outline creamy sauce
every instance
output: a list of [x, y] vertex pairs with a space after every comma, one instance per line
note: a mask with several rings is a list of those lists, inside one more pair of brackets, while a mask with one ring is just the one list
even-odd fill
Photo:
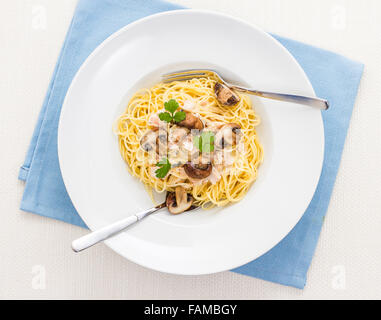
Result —
[[[198, 152], [197, 148], [194, 146], [192, 133], [188, 130], [177, 125], [172, 125], [168, 131], [168, 142], [167, 146], [168, 150], [168, 158], [173, 167], [169, 171], [183, 179], [187, 179], [194, 185], [200, 185], [206, 183], [216, 184], [221, 178], [223, 173], [231, 167], [234, 159], [232, 153], [225, 149], [218, 149], [210, 153], [202, 155], [203, 161], [213, 163], [212, 171], [210, 175], [203, 179], [193, 179], [186, 174], [183, 167], [177, 165], [186, 163], [194, 152]], [[204, 131], [210, 131], [215, 133], [226, 123], [220, 122], [206, 121], [196, 112], [197, 108], [196, 104], [190, 100], [186, 100], [181, 107], [184, 111], [191, 112], [195, 116], [201, 119], [204, 124]], [[160, 120], [158, 114], [166, 110], [161, 110], [149, 116], [148, 125], [154, 128], [159, 128], [166, 127], [167, 123]], [[159, 168], [154, 166], [150, 168], [150, 175], [156, 179], [155, 171]]]

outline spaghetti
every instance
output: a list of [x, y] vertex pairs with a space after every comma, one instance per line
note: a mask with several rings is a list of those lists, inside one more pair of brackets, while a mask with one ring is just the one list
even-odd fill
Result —
[[[259, 124], [260, 120], [252, 108], [251, 101], [246, 95], [239, 94], [240, 100], [237, 105], [229, 107], [221, 105], [216, 98], [214, 91], [216, 80], [209, 78], [196, 78], [186, 81], [177, 81], [170, 83], [160, 83], [149, 89], [142, 89], [133, 96], [124, 112], [115, 123], [114, 130], [118, 137], [120, 153], [127, 164], [129, 172], [143, 182], [151, 194], [153, 189], [159, 192], [174, 191], [176, 187], [180, 186], [193, 196], [196, 205], [206, 208], [217, 206], [224, 206], [230, 203], [240, 201], [245, 195], [252, 184], [256, 180], [258, 168], [263, 160], [263, 151], [256, 132], [256, 128]], [[192, 113], [200, 119], [204, 125], [204, 131], [207, 130], [217, 135], [220, 128], [232, 123], [240, 127], [241, 131], [239, 144], [223, 150], [216, 148], [208, 153], [214, 168], [208, 177], [203, 179], [194, 179], [187, 175], [182, 166], [173, 165], [175, 161], [169, 155], [168, 158], [172, 165], [167, 175], [163, 178], [158, 178], [155, 174], [158, 158], [155, 153], [154, 161], [148, 156], [149, 152], [141, 148], [141, 139], [149, 129], [162, 125], [167, 131], [178, 130], [178, 126], [169, 124], [162, 121], [157, 116], [164, 108], [164, 103], [172, 99], [176, 100], [183, 111]], [[188, 142], [187, 149], [194, 149], [194, 144]], [[178, 148], [178, 146], [170, 146], [169, 150]]]

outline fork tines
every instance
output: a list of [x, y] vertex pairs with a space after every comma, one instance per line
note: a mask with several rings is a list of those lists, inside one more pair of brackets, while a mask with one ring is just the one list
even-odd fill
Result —
[[163, 81], [164, 82], [181, 81], [188, 80], [194, 78], [199, 78], [207, 76], [214, 72], [210, 70], [196, 69], [188, 69], [186, 70], [182, 70], [169, 73], [165, 74], [162, 75]]

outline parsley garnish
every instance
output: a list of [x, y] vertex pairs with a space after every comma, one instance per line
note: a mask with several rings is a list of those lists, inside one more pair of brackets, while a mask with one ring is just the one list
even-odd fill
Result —
[[186, 116], [186, 113], [183, 111], [179, 111], [175, 113], [173, 119], [176, 123], [177, 121], [177, 123], [182, 121], [185, 120]]
[[214, 133], [210, 131], [205, 131], [200, 134], [202, 135], [194, 136], [193, 141], [194, 145], [202, 152], [210, 152], [214, 151]]
[[155, 171], [156, 177], [161, 179], [165, 177], [171, 168], [171, 165], [168, 159], [166, 158], [164, 158], [155, 165], [160, 168]]
[[175, 112], [178, 107], [179, 109], [179, 105], [178, 102], [174, 99], [170, 99], [170, 100], [164, 103], [165, 110], [169, 111], [172, 115]]
[[175, 112], [179, 107], [179, 106], [178, 102], [174, 99], [170, 99], [170, 100], [164, 103], [165, 110], [169, 112], [163, 112], [159, 114], [160, 121], [161, 120], [169, 123], [173, 121], [177, 123], [183, 121], [186, 117], [186, 113], [183, 111], [179, 111], [175, 113]]

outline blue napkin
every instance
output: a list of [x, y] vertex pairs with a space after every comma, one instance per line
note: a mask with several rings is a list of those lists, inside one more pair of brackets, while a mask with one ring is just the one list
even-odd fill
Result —
[[[57, 152], [57, 130], [61, 107], [68, 88], [76, 72], [87, 57], [103, 40], [126, 24], [148, 15], [167, 10], [179, 9], [179, 6], [155, 0], [80, 0], [78, 4], [44, 101], [24, 164], [20, 170], [19, 179], [26, 181], [25, 188], [21, 204], [22, 210], [63, 221], [80, 226], [86, 227], [73, 206], [64, 186], [59, 166]], [[320, 180], [312, 201], [299, 223], [277, 246], [256, 260], [233, 271], [250, 276], [302, 289], [306, 282], [306, 275], [313, 256], [330, 198], [338, 169], [355, 99], [363, 70], [363, 65], [336, 54], [291, 40], [274, 36], [279, 41], [294, 55], [307, 74], [318, 96], [330, 100], [331, 109], [323, 114], [325, 133], [325, 160]]]

